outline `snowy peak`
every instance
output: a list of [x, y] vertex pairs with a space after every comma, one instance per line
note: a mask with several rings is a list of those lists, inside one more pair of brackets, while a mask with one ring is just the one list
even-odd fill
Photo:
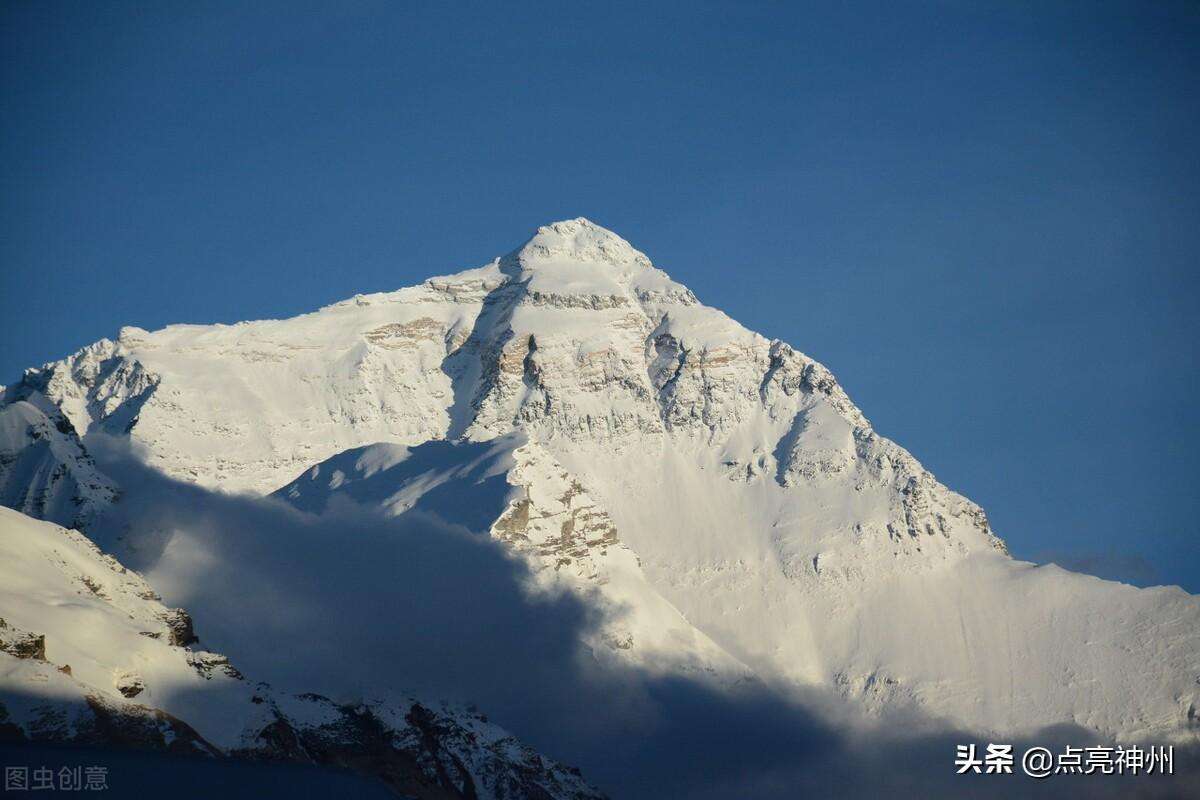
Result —
[[[664, 272], [655, 268], [648, 257], [615, 233], [581, 217], [544, 225], [523, 246], [494, 262], [495, 269], [510, 283], [524, 290], [524, 302], [575, 308], [605, 308], [628, 306], [654, 299], [690, 305], [697, 303], [693, 294], [685, 287], [671, 280]], [[473, 272], [460, 275], [474, 277]]]
[[620, 236], [580, 216], [575, 219], [556, 222], [540, 227], [537, 232], [529, 241], [513, 254], [528, 269], [543, 268], [552, 262], [569, 262], [578, 267], [594, 264], [636, 268], [648, 268], [652, 266], [648, 258]]

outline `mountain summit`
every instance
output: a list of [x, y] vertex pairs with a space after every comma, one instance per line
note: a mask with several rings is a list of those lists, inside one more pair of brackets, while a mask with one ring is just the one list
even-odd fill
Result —
[[541, 226], [535, 235], [514, 254], [522, 263], [532, 268], [545, 266], [550, 263], [561, 263], [578, 267], [587, 264], [642, 267], [647, 268], [651, 266], [650, 260], [617, 234], [582, 217]]
[[[870, 710], [913, 707], [980, 730], [1018, 732], [1068, 721], [1117, 738], [1185, 736], [1200, 701], [1193, 668], [1200, 660], [1200, 600], [1175, 588], [1140, 589], [1011, 559], [978, 506], [943, 485], [903, 448], [878, 434], [825, 367], [782, 341], [766, 339], [698, 300], [621, 237], [582, 218], [545, 225], [522, 247], [485, 265], [389, 293], [362, 295], [292, 319], [123, 332], [29, 372], [3, 396], [7, 430], [0, 470], [6, 498], [26, 498], [31, 474], [60, 476], [37, 483], [40, 500], [21, 509], [67, 524], [85, 524], [117, 495], [85, 453], [91, 438], [114, 437], [134, 444], [150, 466], [172, 478], [232, 493], [269, 494], [318, 515], [341, 503], [365, 504], [397, 517], [417, 513], [494, 538], [523, 557], [544, 586], [564, 587], [609, 613], [590, 645], [598, 659], [737, 682], [754, 678], [794, 687], [826, 686]], [[57, 518], [56, 490], [89, 505], [85, 520]], [[149, 576], [178, 574], [187, 564], [158, 562]], [[72, 444], [28, 452], [50, 436]], [[183, 558], [186, 548], [168, 548], [162, 559]]]

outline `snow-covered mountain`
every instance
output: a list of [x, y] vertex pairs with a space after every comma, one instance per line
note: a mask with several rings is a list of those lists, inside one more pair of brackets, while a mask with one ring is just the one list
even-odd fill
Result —
[[[1176, 588], [1140, 589], [1011, 559], [980, 508], [940, 483], [905, 450], [877, 433], [826, 368], [782, 341], [765, 339], [700, 301], [620, 237], [582, 218], [544, 226], [523, 247], [489, 264], [388, 293], [361, 296], [291, 319], [220, 325], [175, 325], [153, 333], [133, 328], [27, 374], [4, 393], [4, 455], [5, 502], [63, 524], [85, 524], [118, 493], [81, 449], [104, 437], [128, 441], [152, 468], [213, 490], [274, 495], [314, 515], [354, 503], [397, 515], [419, 513], [505, 542], [532, 567], [543, 589], [564, 588], [607, 611], [591, 649], [640, 669], [708, 675], [719, 686], [755, 679], [787, 686], [832, 688], [871, 711], [910, 706], [979, 731], [1015, 733], [1069, 721], [1118, 739], [1194, 737], [1200, 692], [1200, 600]], [[62, 472], [68, 502], [9, 501], [45, 492], [26, 476]], [[41, 424], [36, 411], [63, 418], [50, 428], [71, 445], [56, 448], [21, 430]]]

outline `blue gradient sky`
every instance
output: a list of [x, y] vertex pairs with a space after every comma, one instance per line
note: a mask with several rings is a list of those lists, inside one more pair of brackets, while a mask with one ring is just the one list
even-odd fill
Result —
[[1045, 3], [715, 4], [444, 4], [344, 3], [342, 12], [294, 3], [6, 3], [0, 11], [0, 150], [5, 184], [0, 199], [0, 382], [132, 323], [143, 327], [293, 315], [359, 292], [390, 289], [491, 259], [549, 220], [585, 215], [621, 233], [704, 300], [769, 336], [782, 337], [830, 366], [879, 431], [905, 445], [944, 481], [982, 504], [1017, 556], [1063, 563], [1140, 583], [1173, 582], [1200, 592], [1200, 426], [1196, 425], [1200, 204], [1200, 5], [1193, 3]]

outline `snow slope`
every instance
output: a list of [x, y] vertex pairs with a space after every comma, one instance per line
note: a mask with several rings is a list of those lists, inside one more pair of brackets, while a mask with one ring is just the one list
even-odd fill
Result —
[[[470, 523], [583, 586], [627, 583], [616, 593], [634, 606], [634, 641], [656, 642], [656, 625], [688, 630], [686, 652], [717, 672], [747, 666], [765, 680], [832, 687], [874, 709], [910, 704], [982, 730], [1017, 732], [1070, 720], [1118, 738], [1193, 736], [1200, 668], [1200, 600], [1175, 588], [1138, 589], [1011, 560], [979, 507], [942, 485], [904, 449], [878, 434], [825, 367], [781, 341], [766, 339], [699, 301], [620, 237], [582, 218], [545, 226], [524, 246], [490, 264], [396, 291], [354, 298], [293, 319], [207, 326], [179, 325], [151, 333], [131, 327], [64, 360], [29, 372], [5, 397], [35, 397], [59, 409], [83, 438], [103, 434], [129, 438], [153, 466], [176, 478], [234, 492], [273, 492], [312, 511], [324, 511], [336, 495], [401, 514], [413, 506], [446, 511], [438, 488], [455, 469], [476, 470], [474, 443], [489, 449]], [[577, 485], [595, 528], [579, 538], [561, 528]], [[404, 460], [443, 445], [448, 464], [410, 469]]]
[[318, 513], [345, 499], [398, 516], [413, 512], [496, 538], [524, 556], [543, 591], [571, 590], [599, 612], [603, 622], [587, 641], [592, 654], [646, 671], [712, 675], [733, 682], [752, 678], [752, 673], [693, 626], [648, 583], [636, 555], [622, 543], [608, 514], [589, 495], [586, 488], [568, 474], [545, 450], [518, 433], [485, 442], [435, 441], [411, 448], [390, 444], [378, 444], [346, 451], [307, 471], [303, 477], [275, 493], [299, 508]]
[[601, 797], [577, 773], [540, 756], [473, 710], [394, 694], [384, 699], [340, 703], [316, 694], [289, 695], [245, 678], [224, 656], [191, 647], [195, 637], [186, 613], [164, 607], [144, 580], [98, 549], [83, 535], [0, 508], [0, 728], [17, 738], [95, 744], [118, 744], [212, 757], [227, 756], [335, 764], [382, 777], [400, 795], [423, 797], [523, 798], [533, 796], [580, 799]]
[[40, 518], [73, 527], [86, 527], [118, 497], [114, 483], [100, 473], [62, 413], [38, 394], [33, 399], [42, 401], [40, 406], [25, 400], [15, 400], [0, 408], [0, 503]]

